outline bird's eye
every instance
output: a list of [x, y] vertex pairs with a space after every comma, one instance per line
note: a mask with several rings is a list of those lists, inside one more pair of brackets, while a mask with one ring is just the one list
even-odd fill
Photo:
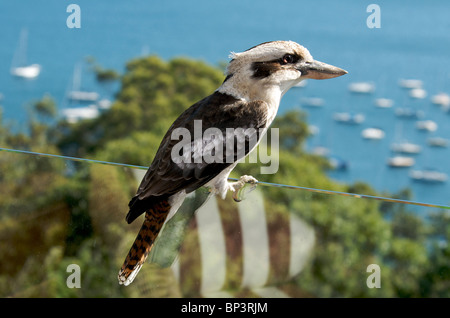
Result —
[[295, 59], [293, 55], [289, 54], [285, 54], [282, 59], [282, 63], [285, 64], [293, 63]]

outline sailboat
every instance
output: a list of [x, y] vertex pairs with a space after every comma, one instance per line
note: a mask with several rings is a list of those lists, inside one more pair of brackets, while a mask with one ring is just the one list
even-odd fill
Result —
[[377, 140], [382, 139], [385, 137], [385, 133], [382, 129], [374, 127], [370, 127], [363, 130], [361, 134], [364, 139], [368, 139]]
[[437, 94], [432, 97], [431, 101], [433, 104], [443, 106], [441, 107], [445, 108], [450, 106], [450, 96], [447, 94], [442, 92]]
[[387, 164], [391, 167], [396, 168], [402, 168], [414, 166], [415, 162], [414, 158], [403, 156], [396, 156], [388, 158]]
[[356, 125], [361, 123], [364, 122], [365, 118], [364, 114], [360, 113], [346, 112], [339, 112], [333, 114], [333, 119], [338, 122], [348, 124], [352, 124]]
[[302, 105], [309, 107], [320, 107], [324, 105], [324, 101], [322, 98], [316, 97], [308, 97], [310, 98], [304, 97], [306, 98], [302, 98], [301, 101]]
[[20, 38], [19, 45], [14, 55], [10, 71], [13, 76], [30, 79], [33, 79], [40, 75], [41, 66], [38, 64], [33, 64], [27, 65], [26, 56], [28, 36], [28, 32], [25, 28], [21, 32]]
[[355, 93], [369, 94], [374, 92], [375, 90], [375, 84], [368, 82], [356, 82], [349, 84], [348, 88], [350, 92]]
[[413, 143], [407, 142], [402, 142], [400, 143], [393, 143], [391, 147], [392, 151], [400, 153], [409, 154], [417, 154], [421, 152], [421, 146]]
[[400, 87], [408, 89], [418, 89], [422, 88], [423, 84], [424, 83], [420, 80], [416, 79], [400, 79], [399, 82]]
[[100, 95], [96, 92], [90, 91], [85, 91], [81, 90], [81, 64], [76, 64], [75, 67], [73, 75], [72, 85], [72, 89], [68, 94], [68, 96], [69, 100], [79, 102], [94, 102], [98, 100], [99, 96]]
[[423, 121], [417, 121], [416, 124], [416, 128], [423, 131], [433, 132], [437, 130], [438, 126], [437, 123], [431, 120], [427, 120]]
[[448, 176], [446, 173], [442, 172], [432, 169], [426, 169], [422, 170], [412, 170], [409, 175], [412, 180], [417, 181], [432, 183], [439, 183], [446, 182], [448, 178]]
[[427, 141], [428, 145], [432, 147], [440, 147], [444, 148], [448, 146], [450, 142], [448, 141], [450, 140], [440, 137], [430, 137]]
[[391, 108], [393, 106], [394, 102], [392, 99], [384, 98], [379, 98], [375, 100], [375, 105], [380, 108]]
[[395, 139], [398, 141], [391, 144], [391, 150], [394, 152], [404, 154], [419, 154], [422, 150], [421, 146], [417, 144], [407, 141], [404, 137], [400, 136], [402, 135], [403, 126], [402, 123], [397, 123], [395, 126]]
[[108, 109], [112, 104], [107, 100], [102, 100], [98, 101], [99, 97], [99, 93], [92, 91], [81, 90], [82, 64], [78, 63], [74, 66], [74, 70], [71, 84], [66, 94], [66, 98], [71, 105], [61, 110], [62, 115], [68, 123], [75, 123], [81, 120], [92, 119], [98, 117], [102, 109]]
[[[391, 149], [394, 153], [394, 155], [388, 158], [387, 163], [390, 167], [397, 168], [401, 168], [410, 167], [415, 165], [415, 159], [404, 154], [411, 155], [417, 154], [421, 152], [421, 146], [405, 141], [401, 141], [391, 145]], [[402, 139], [398, 137], [400, 137], [402, 129], [402, 123], [398, 123], [396, 126], [396, 139]]]

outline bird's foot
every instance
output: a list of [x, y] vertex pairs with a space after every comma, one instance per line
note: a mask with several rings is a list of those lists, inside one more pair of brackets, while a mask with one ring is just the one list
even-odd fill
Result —
[[255, 189], [257, 185], [258, 181], [258, 180], [251, 176], [245, 175], [244, 175], [239, 178], [239, 180], [235, 182], [229, 183], [229, 189], [233, 192], [233, 199], [237, 202], [239, 202], [243, 200], [245, 195], [249, 193]]

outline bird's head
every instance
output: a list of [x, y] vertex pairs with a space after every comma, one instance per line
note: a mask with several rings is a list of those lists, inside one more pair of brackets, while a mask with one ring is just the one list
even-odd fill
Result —
[[[304, 79], [327, 79], [337, 77], [348, 73], [344, 70], [337, 67], [314, 60], [308, 50], [304, 47], [292, 41], [274, 41], [263, 43], [253, 47], [241, 53], [231, 53], [231, 59], [226, 72], [227, 78], [222, 86], [229, 86], [227, 90], [229, 91], [233, 88], [238, 91], [244, 96], [256, 96], [263, 90], [277, 87], [282, 95], [291, 87]], [[228, 80], [233, 83], [225, 85]]]

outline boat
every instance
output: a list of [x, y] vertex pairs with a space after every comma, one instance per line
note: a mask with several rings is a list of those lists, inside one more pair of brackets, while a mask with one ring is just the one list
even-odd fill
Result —
[[402, 156], [395, 156], [388, 159], [387, 163], [390, 167], [399, 168], [410, 167], [414, 165], [416, 163], [415, 162], [414, 158]]
[[398, 143], [392, 144], [391, 149], [393, 151], [398, 153], [413, 154], [417, 154], [421, 152], [421, 146], [419, 145], [407, 142], [403, 142], [405, 143]]
[[30, 79], [36, 78], [39, 75], [41, 67], [37, 64], [32, 64], [32, 65], [21, 67], [16, 67], [11, 70], [11, 74], [17, 77], [20, 77]]
[[446, 182], [448, 178], [447, 174], [433, 169], [425, 169], [423, 170], [414, 170], [410, 171], [410, 175], [409, 173], [410, 178], [416, 181], [431, 183], [441, 183]]
[[409, 96], [416, 99], [423, 99], [427, 96], [427, 92], [424, 89], [420, 88], [413, 88], [415, 89], [411, 89], [409, 93]]
[[95, 101], [99, 98], [99, 94], [95, 92], [79, 91], [72, 91], [68, 93], [68, 98], [73, 101], [88, 102], [93, 102]]
[[27, 52], [28, 31], [24, 28], [21, 33], [18, 47], [14, 55], [10, 71], [11, 75], [17, 77], [29, 79], [33, 79], [39, 76], [42, 67], [38, 64], [27, 64]]
[[422, 88], [423, 84], [424, 83], [420, 80], [414, 79], [403, 79], [399, 80], [399, 85], [400, 87], [409, 89]]
[[450, 97], [448, 94], [444, 93], [440, 93], [433, 96], [432, 95], [431, 101], [433, 104], [438, 105], [445, 107], [446, 107], [450, 106]]
[[367, 82], [354, 82], [356, 83], [351, 83], [348, 87], [348, 89], [351, 91], [349, 92], [366, 94], [373, 93], [375, 90], [375, 86], [373, 83]]
[[432, 132], [437, 130], [438, 126], [437, 123], [431, 120], [427, 120], [423, 121], [417, 121], [416, 124], [416, 128], [420, 130]]
[[449, 143], [449, 140], [441, 137], [432, 137], [427, 140], [428, 145], [434, 147], [441, 147], [443, 148], [448, 147]]
[[398, 117], [409, 119], [418, 119], [423, 118], [425, 114], [424, 112], [420, 110], [416, 110], [409, 108], [399, 108], [395, 109], [395, 115]]
[[363, 130], [361, 134], [364, 139], [369, 139], [376, 140], [383, 139], [385, 136], [385, 134], [383, 130], [378, 128], [367, 128]]
[[99, 97], [99, 93], [92, 91], [85, 91], [81, 90], [81, 79], [82, 75], [81, 64], [76, 64], [74, 68], [73, 76], [72, 81], [72, 90], [67, 94], [67, 98], [72, 102], [91, 103], [97, 101]]
[[375, 100], [375, 105], [380, 108], [390, 108], [394, 105], [394, 101], [391, 99], [383, 98], [379, 98]]
[[76, 123], [81, 120], [92, 119], [93, 119], [99, 116], [100, 112], [97, 106], [95, 105], [88, 105], [90, 106], [81, 107], [67, 108], [62, 110], [62, 115], [68, 123]]
[[321, 98], [315, 97], [311, 97], [309, 98], [302, 98], [301, 100], [301, 104], [305, 106], [312, 107], [320, 107], [324, 105], [324, 100]]
[[343, 113], [336, 113], [333, 115], [333, 119], [338, 122], [349, 124], [360, 124], [365, 121], [365, 117], [363, 114], [357, 113], [341, 112]]

